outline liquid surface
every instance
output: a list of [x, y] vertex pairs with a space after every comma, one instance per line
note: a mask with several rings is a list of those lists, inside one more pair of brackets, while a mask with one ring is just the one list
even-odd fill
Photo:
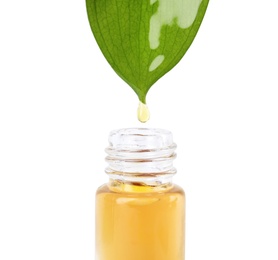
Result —
[[[164, 192], [151, 192], [146, 188], [146, 192], [141, 192], [145, 189], [140, 186], [140, 193], [134, 192], [112, 192], [106, 184], [98, 189], [96, 197], [96, 244], [97, 260], [184, 260], [184, 252], [185, 198], [182, 189], [176, 186]], [[132, 185], [129, 186], [128, 190], [132, 190]], [[133, 189], [136, 190], [136, 184]]]
[[141, 102], [139, 102], [139, 104], [137, 112], [137, 116], [139, 121], [143, 123], [147, 122], [148, 121], [150, 117], [150, 113], [147, 105]]

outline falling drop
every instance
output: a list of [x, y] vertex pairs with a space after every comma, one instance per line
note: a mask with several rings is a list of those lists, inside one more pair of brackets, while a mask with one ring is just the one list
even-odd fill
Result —
[[147, 122], [149, 120], [150, 116], [149, 110], [146, 104], [145, 104], [140, 101], [139, 104], [137, 112], [138, 120], [143, 123]]

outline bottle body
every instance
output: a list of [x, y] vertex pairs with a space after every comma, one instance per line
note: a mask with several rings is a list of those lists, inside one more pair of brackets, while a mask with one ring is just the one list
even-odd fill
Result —
[[140, 129], [122, 129], [111, 132], [109, 139], [109, 146], [106, 150], [107, 154], [106, 160], [109, 165], [105, 172], [109, 175], [109, 182], [98, 189], [96, 195], [96, 260], [185, 260], [185, 195], [182, 188], [172, 183], [172, 178], [176, 171], [173, 165], [173, 161], [176, 156], [175, 152], [176, 146], [169, 131], [157, 129], [138, 128]]
[[104, 185], [98, 189], [96, 196], [96, 244], [97, 260], [184, 260], [184, 251], [185, 207], [185, 196], [183, 190], [176, 185], [172, 185], [166, 189], [153, 191], [148, 190], [148, 187], [138, 186], [136, 184], [128, 184], [128, 188], [129, 192], [111, 189], [108, 185]]

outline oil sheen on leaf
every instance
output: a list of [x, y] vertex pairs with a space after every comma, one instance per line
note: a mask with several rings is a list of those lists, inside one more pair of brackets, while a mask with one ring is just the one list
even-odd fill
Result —
[[94, 35], [99, 46], [107, 60], [118, 75], [131, 86], [138, 96], [141, 102], [146, 103], [146, 96], [148, 91], [153, 84], [177, 64], [189, 48], [197, 33], [205, 13], [209, 0], [86, 0], [89, 21]]

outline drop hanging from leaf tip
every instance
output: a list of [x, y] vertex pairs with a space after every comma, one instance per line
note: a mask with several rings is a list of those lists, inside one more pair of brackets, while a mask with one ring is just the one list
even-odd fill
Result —
[[150, 113], [147, 105], [143, 103], [140, 100], [139, 103], [137, 113], [138, 120], [142, 123], [146, 123], [149, 119], [150, 117]]

